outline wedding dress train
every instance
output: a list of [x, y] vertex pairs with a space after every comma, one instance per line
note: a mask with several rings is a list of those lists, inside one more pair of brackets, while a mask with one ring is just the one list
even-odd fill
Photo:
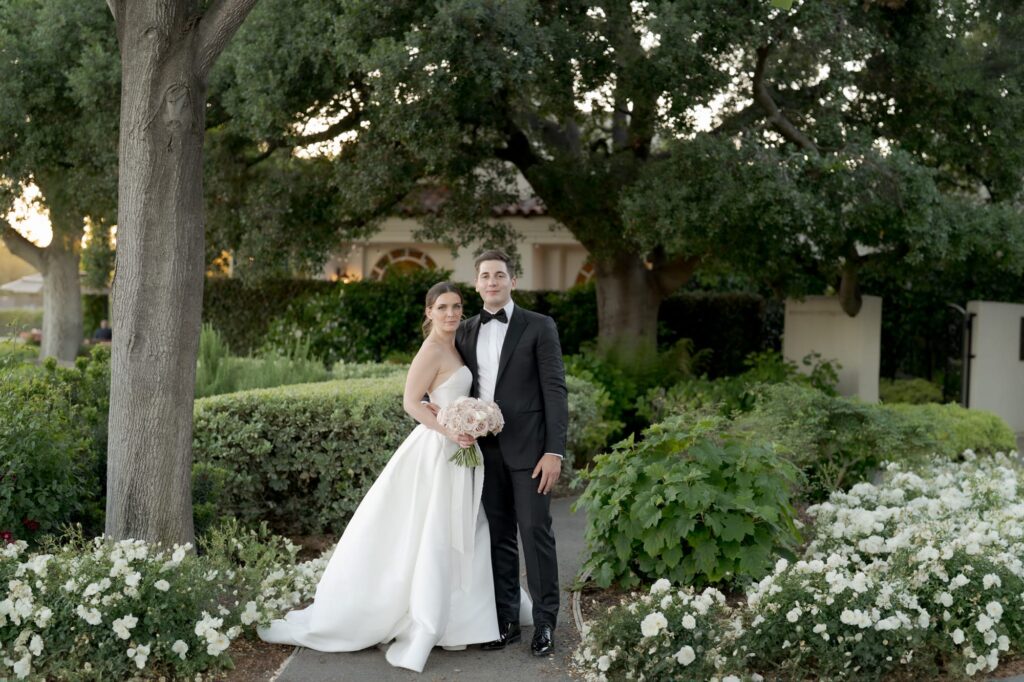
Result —
[[[458, 445], [436, 432], [419, 424], [398, 448], [357, 509], [337, 545], [309, 607], [291, 612], [258, 633], [267, 642], [304, 646], [324, 652], [355, 651], [394, 640], [385, 655], [389, 664], [421, 672], [434, 645], [456, 647], [498, 639], [488, 526], [480, 507], [484, 467], [467, 468], [448, 462]], [[469, 393], [473, 375], [463, 366], [433, 391], [430, 400], [442, 407]], [[531, 604], [524, 591], [521, 603], [521, 621], [530, 625]]]

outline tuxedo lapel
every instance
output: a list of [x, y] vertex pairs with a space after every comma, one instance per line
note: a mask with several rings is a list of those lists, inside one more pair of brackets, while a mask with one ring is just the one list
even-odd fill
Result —
[[496, 381], [496, 386], [501, 380], [502, 376], [519, 341], [528, 324], [526, 316], [522, 314], [522, 309], [518, 309], [513, 311], [502, 347]]

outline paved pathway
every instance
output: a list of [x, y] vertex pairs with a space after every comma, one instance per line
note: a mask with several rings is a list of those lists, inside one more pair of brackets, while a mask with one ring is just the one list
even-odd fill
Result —
[[522, 642], [497, 652], [486, 652], [473, 647], [461, 652], [449, 652], [435, 647], [422, 674], [391, 667], [380, 650], [370, 649], [353, 653], [326, 654], [299, 647], [280, 674], [276, 682], [432, 682], [437, 681], [498, 682], [570, 680], [568, 671], [571, 652], [579, 641], [568, 602], [568, 590], [583, 560], [585, 522], [581, 514], [570, 513], [570, 507], [575, 498], [560, 498], [552, 500], [552, 510], [559, 562], [560, 583], [563, 589], [556, 639], [556, 655], [538, 660], [530, 655], [529, 648], [532, 628], [525, 629]]

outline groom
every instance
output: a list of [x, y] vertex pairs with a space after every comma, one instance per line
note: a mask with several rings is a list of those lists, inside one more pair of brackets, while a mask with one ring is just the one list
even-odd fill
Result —
[[558, 573], [549, 494], [559, 477], [566, 444], [568, 405], [560, 343], [553, 319], [513, 305], [510, 295], [516, 284], [514, 266], [509, 256], [499, 250], [484, 251], [475, 261], [477, 291], [483, 299], [484, 311], [462, 323], [456, 335], [456, 347], [474, 375], [473, 396], [497, 402], [506, 423], [501, 433], [478, 440], [483, 453], [485, 472], [482, 500], [489, 526], [500, 639], [482, 645], [486, 650], [498, 650], [521, 639], [519, 619], [520, 596], [517, 528], [522, 540], [529, 591], [533, 601], [534, 634], [530, 651], [536, 656], [549, 656], [554, 649], [553, 635], [559, 604]]

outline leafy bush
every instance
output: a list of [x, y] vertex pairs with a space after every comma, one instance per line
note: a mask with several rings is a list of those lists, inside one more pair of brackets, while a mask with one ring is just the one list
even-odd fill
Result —
[[1016, 435], [1003, 419], [993, 413], [972, 409], [966, 409], [954, 403], [940, 405], [932, 403], [920, 405], [895, 404], [882, 406], [888, 411], [919, 423], [928, 435], [928, 440], [934, 443], [935, 451], [951, 457], [957, 457], [968, 449], [980, 454], [989, 454], [997, 452], [1010, 452], [1016, 450]]
[[98, 347], [90, 358], [79, 358], [74, 368], [60, 368], [52, 359], [40, 366], [20, 364], [9, 357], [0, 363], [0, 526], [0, 536], [7, 539], [21, 538], [34, 540], [66, 523], [80, 521], [92, 530], [101, 524], [108, 405], [109, 349]]
[[598, 585], [605, 586], [617, 581], [626, 587], [660, 578], [697, 586], [760, 578], [771, 568], [776, 553], [788, 554], [799, 540], [789, 493], [800, 477], [796, 469], [765, 444], [725, 435], [726, 420], [712, 416], [694, 420], [681, 415], [649, 427], [639, 443], [631, 437], [615, 445], [612, 452], [596, 456], [594, 468], [582, 474], [590, 483], [576, 505], [587, 513], [586, 540], [591, 553], [583, 568], [591, 570]]
[[903, 379], [891, 379], [881, 378], [879, 385], [880, 400], [887, 404], [898, 403], [914, 404], [937, 403], [942, 403], [942, 391], [939, 386], [921, 378]]
[[309, 357], [308, 344], [298, 341], [292, 344], [285, 356], [274, 353], [265, 353], [255, 357], [234, 357], [219, 333], [208, 323], [203, 325], [197, 362], [196, 385], [196, 398], [258, 388], [269, 388], [282, 385], [315, 382], [329, 379], [331, 375], [321, 363]]
[[884, 460], [912, 460], [928, 456], [936, 446], [921, 421], [905, 418], [893, 411], [851, 399], [828, 395], [816, 389], [801, 385], [784, 383], [768, 386], [761, 391], [754, 409], [736, 420], [734, 430], [752, 433], [779, 444], [787, 457], [803, 471], [806, 477], [805, 496], [812, 500], [823, 500], [828, 494], [868, 479]]
[[638, 412], [638, 399], [650, 390], [673, 385], [692, 375], [694, 367], [699, 364], [706, 353], [694, 353], [692, 343], [684, 338], [668, 350], [658, 352], [653, 358], [602, 356], [592, 344], [585, 344], [581, 353], [564, 357], [567, 374], [599, 383], [607, 392], [611, 401], [609, 412], [610, 419], [622, 423], [627, 434], [637, 432], [649, 424]]
[[0, 341], [0, 366], [7, 365], [11, 366], [27, 362], [32, 362], [38, 357], [39, 351], [38, 347], [14, 341]]
[[336, 380], [374, 378], [404, 377], [408, 370], [408, 364], [384, 362], [378, 363], [354, 363], [338, 362], [331, 370], [332, 378]]
[[638, 413], [652, 422], [660, 421], [672, 415], [689, 410], [713, 410], [729, 418], [752, 410], [764, 385], [788, 382], [811, 386], [831, 395], [836, 395], [835, 387], [838, 382], [837, 364], [822, 359], [816, 352], [803, 358], [802, 363], [810, 371], [801, 374], [796, 364], [773, 350], [751, 354], [744, 360], [745, 372], [739, 375], [712, 380], [706, 376], [684, 380], [668, 388], [656, 387], [645, 394], [638, 402]]
[[621, 423], [607, 418], [611, 400], [606, 390], [595, 382], [580, 377], [568, 375], [566, 379], [568, 394], [570, 419], [568, 428], [566, 462], [574, 467], [586, 463], [596, 454], [604, 449], [611, 435], [621, 427]]
[[65, 680], [200, 679], [198, 674], [233, 667], [227, 649], [245, 628], [310, 598], [326, 563], [326, 557], [296, 566], [297, 547], [283, 539], [271, 536], [265, 529], [246, 530], [233, 523], [210, 532], [200, 557], [185, 547], [164, 548], [131, 539], [116, 543], [100, 538], [88, 542], [78, 533], [46, 548], [47, 553], [27, 554], [24, 541], [0, 547], [0, 604], [14, 604], [0, 621], [0, 677]]

